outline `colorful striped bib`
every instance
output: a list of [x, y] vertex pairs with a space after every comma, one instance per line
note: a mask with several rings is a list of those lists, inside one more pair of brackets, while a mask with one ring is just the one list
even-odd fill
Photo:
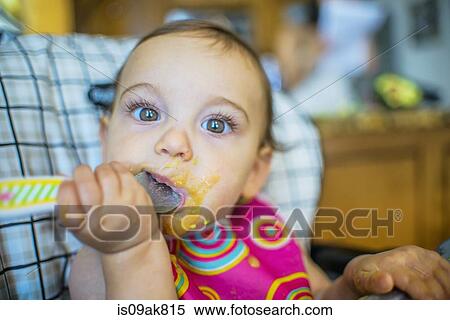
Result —
[[169, 239], [168, 241], [177, 293], [180, 299], [288, 299], [292, 300], [303, 299], [312, 299], [308, 278], [302, 259], [301, 250], [294, 239], [288, 237], [280, 219], [269, 205], [258, 199], [254, 199], [245, 206], [234, 211], [228, 227], [216, 223], [201, 232], [191, 232], [182, 239]]

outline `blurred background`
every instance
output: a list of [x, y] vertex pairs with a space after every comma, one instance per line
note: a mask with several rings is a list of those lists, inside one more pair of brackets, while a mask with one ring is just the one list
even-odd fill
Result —
[[[389, 237], [383, 229], [377, 238], [335, 237], [331, 234], [324, 234], [324, 238], [314, 240], [314, 247], [329, 246], [366, 252], [377, 251], [407, 244], [414, 244], [433, 249], [450, 234], [450, 0], [332, 0], [310, 1], [274, 0], [0, 0], [0, 5], [25, 25], [24, 33], [48, 32], [62, 34], [73, 32], [114, 36], [141, 36], [165, 22], [183, 19], [198, 18], [214, 21], [236, 32], [250, 43], [260, 54], [274, 90], [289, 96], [294, 106], [311, 115], [320, 130], [325, 165], [320, 206], [338, 208], [345, 213], [354, 208], [377, 208], [380, 217], [387, 217], [388, 209], [401, 209], [400, 223], [395, 224], [395, 237]], [[370, 217], [357, 219], [357, 227], [368, 227], [371, 222]]]

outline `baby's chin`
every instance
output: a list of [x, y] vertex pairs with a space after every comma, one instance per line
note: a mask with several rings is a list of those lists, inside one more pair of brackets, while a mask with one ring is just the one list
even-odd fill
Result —
[[193, 231], [197, 231], [202, 230], [205, 226], [214, 221], [214, 217], [211, 217], [209, 213], [204, 214], [200, 208], [181, 208], [180, 210], [174, 213], [170, 214], [159, 215], [160, 221], [160, 227], [164, 235], [180, 238], [187, 234], [188, 232]]
[[233, 211], [233, 207], [228, 205], [215, 203], [215, 205], [209, 204], [207, 201], [200, 206], [188, 207], [182, 207], [170, 214], [163, 214], [159, 215], [160, 227], [164, 235], [181, 238], [190, 232], [204, 230], [207, 226], [215, 223], [217, 219], [223, 219], [230, 215]]

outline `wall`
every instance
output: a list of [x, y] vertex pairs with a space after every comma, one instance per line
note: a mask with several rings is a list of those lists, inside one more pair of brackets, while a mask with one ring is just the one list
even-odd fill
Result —
[[[411, 38], [403, 42], [390, 52], [393, 71], [398, 72], [406, 76], [436, 88], [443, 99], [444, 106], [450, 109], [450, 4], [450, 0], [433, 0], [437, 2], [440, 16], [439, 35], [435, 39], [431, 39], [419, 45]], [[390, 37], [393, 43], [400, 40], [415, 31], [413, 25], [413, 21], [411, 13], [411, 6], [424, 0], [398, 0], [394, 1], [386, 0], [380, 0], [390, 12], [391, 33]]]

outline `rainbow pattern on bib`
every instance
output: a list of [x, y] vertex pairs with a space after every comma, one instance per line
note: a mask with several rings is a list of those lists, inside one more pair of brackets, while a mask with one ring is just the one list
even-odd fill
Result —
[[171, 256], [172, 267], [177, 293], [180, 299], [208, 299], [212, 300], [227, 299], [264, 299], [289, 300], [312, 299], [308, 277], [302, 259], [301, 249], [294, 240], [288, 236], [283, 226], [282, 220], [277, 216], [272, 208], [258, 199], [253, 199], [244, 209], [235, 210], [234, 215], [239, 215], [239, 219], [231, 219], [231, 229], [217, 223], [208, 227], [204, 230], [189, 233], [181, 239], [168, 239], [168, 245]]

